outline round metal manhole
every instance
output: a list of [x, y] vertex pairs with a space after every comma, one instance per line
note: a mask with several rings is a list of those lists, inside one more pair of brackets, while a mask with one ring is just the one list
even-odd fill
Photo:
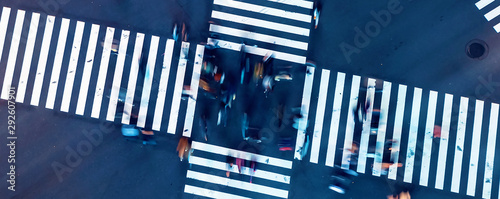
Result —
[[488, 46], [484, 41], [476, 39], [475, 39], [466, 44], [466, 52], [467, 56], [473, 59], [476, 59], [481, 60], [487, 57], [489, 51]]

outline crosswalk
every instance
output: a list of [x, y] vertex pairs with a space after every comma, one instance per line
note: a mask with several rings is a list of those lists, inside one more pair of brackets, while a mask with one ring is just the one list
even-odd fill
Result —
[[[212, 198], [288, 198], [288, 190], [290, 186], [290, 176], [292, 165], [291, 161], [260, 155], [253, 153], [193, 141], [192, 145], [193, 153], [189, 158], [190, 169], [186, 173], [187, 180], [184, 190], [184, 192], [188, 194]], [[229, 167], [224, 160], [228, 156], [242, 159], [246, 161], [248, 166], [243, 166], [240, 174], [236, 165]], [[258, 162], [255, 172], [248, 167], [250, 161]], [[230, 176], [226, 178], [226, 171], [230, 171]], [[253, 180], [249, 182], [251, 175]]]
[[[127, 30], [115, 30], [115, 28], [37, 13], [28, 13], [23, 10], [13, 10], [8, 7], [3, 7], [0, 22], [0, 73], [2, 85], [0, 99], [7, 99], [11, 87], [17, 88], [16, 103], [29, 103], [33, 106], [42, 106], [46, 108], [88, 117], [130, 124], [132, 114], [137, 116], [137, 126], [170, 133], [183, 132], [184, 136], [190, 137], [196, 103], [197, 92], [186, 102], [181, 102], [181, 95], [186, 77], [191, 79], [191, 88], [197, 91], [204, 51], [204, 45], [191, 45], [187, 42], [177, 42], [171, 39]], [[172, 104], [166, 108], [164, 104]], [[182, 120], [185, 124], [177, 124]], [[1, 56], [4, 51], [7, 56]]]
[[217, 38], [209, 38], [208, 43], [215, 43], [222, 48], [236, 51], [240, 51], [243, 41], [246, 45], [244, 49], [246, 53], [263, 56], [272, 51], [275, 59], [301, 64], [305, 64], [312, 17], [311, 12], [314, 2], [305, 0], [256, 0], [252, 1], [244, 0], [214, 0], [214, 4], [211, 16], [213, 23], [210, 24], [209, 31], [218, 35]]
[[[494, 0], [479, 0], [479, 1], [475, 3], [475, 4], [479, 11], [480, 10], [484, 9], [488, 11], [487, 12], [484, 16], [485, 17], [487, 21], [491, 21], [497, 17], [499, 14], [500, 16], [500, 5], [493, 5]], [[494, 30], [498, 33], [500, 32], [500, 23], [497, 23], [497, 24], [493, 26]]]
[[[494, 165], [497, 136], [499, 103], [487, 103], [481, 100], [474, 100], [467, 97], [458, 97], [451, 94], [416, 87], [412, 88], [402, 84], [394, 85], [390, 82], [356, 75], [349, 76], [341, 72], [333, 73], [325, 68], [315, 73], [314, 68], [310, 67], [311, 74], [306, 74], [302, 102], [303, 127], [298, 127], [295, 159], [302, 159], [301, 152], [307, 133], [311, 139], [311, 146], [308, 150], [310, 162], [329, 166], [338, 165], [345, 169], [353, 169], [360, 173], [370, 173], [375, 176], [381, 176], [383, 159], [390, 159], [403, 164], [399, 169], [395, 163], [387, 169], [387, 178], [393, 180], [400, 179], [406, 182], [448, 191], [486, 198], [492, 198], [492, 187], [499, 187], [499, 182], [493, 180], [494, 171], [499, 165]], [[391, 139], [396, 141], [389, 154], [385, 151], [386, 141]], [[357, 160], [353, 160], [353, 143], [358, 144]], [[359, 106], [365, 111], [365, 116], [360, 116], [357, 110]], [[307, 120], [311, 123], [308, 127]]]

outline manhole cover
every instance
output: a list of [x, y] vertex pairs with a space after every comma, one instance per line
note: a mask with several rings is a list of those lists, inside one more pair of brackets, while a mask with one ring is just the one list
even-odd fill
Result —
[[476, 59], [481, 60], [488, 56], [488, 46], [484, 41], [476, 39], [475, 39], [471, 41], [466, 45], [466, 52], [467, 56], [473, 59]]

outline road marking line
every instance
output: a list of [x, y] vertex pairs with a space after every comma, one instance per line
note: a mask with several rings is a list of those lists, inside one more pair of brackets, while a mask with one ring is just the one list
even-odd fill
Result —
[[484, 15], [485, 18], [489, 21], [490, 21], [495, 18], [499, 15], [500, 15], [500, 6], [497, 7]]
[[131, 66], [129, 75], [129, 79], [124, 107], [122, 119], [122, 123], [125, 124], [129, 124], [130, 122], [130, 117], [132, 113], [132, 106], [134, 106], [134, 96], [136, 91], [136, 87], [138, 75], [139, 67], [139, 63], [141, 60], [141, 55], [143, 47], [144, 39], [145, 35], [141, 33], [137, 33], [135, 42], [134, 49]]
[[240, 181], [208, 174], [206, 174], [190, 170], [188, 170], [186, 177], [200, 181], [222, 185], [230, 187], [264, 194], [282, 198], [288, 198], [288, 191], [271, 187]]
[[309, 23], [311, 23], [311, 16], [309, 15], [298, 13], [288, 11], [279, 9], [252, 4], [248, 3], [230, 0], [214, 0], [214, 5], [218, 5], [249, 11], [255, 12], [257, 13], [280, 17], [290, 19], [304, 22]]
[[416, 150], [416, 146], [418, 130], [418, 125], [421, 105], [422, 89], [415, 87], [414, 92], [412, 108], [410, 125], [408, 141], [408, 146], [406, 156], [406, 160], [404, 176], [404, 182], [410, 183], [412, 182], [412, 178], [414, 166], [414, 162]]
[[481, 134], [482, 123], [483, 117], [484, 101], [476, 100], [475, 110], [474, 123], [473, 125], [472, 140], [470, 157], [469, 168], [469, 172], [467, 184], [467, 195], [471, 196], [475, 195], [476, 188], [477, 174], [477, 166], [479, 158], [479, 154]]
[[440, 141], [439, 148], [438, 162], [437, 167], [436, 179], [435, 188], [442, 190], [444, 186], [444, 181], [446, 165], [448, 147], [448, 143], [450, 127], [452, 110], [453, 100], [453, 95], [449, 94], [445, 94], [445, 102], [443, 112], [443, 117], [442, 124]]
[[344, 86], [345, 82], [345, 73], [338, 72], [337, 75], [337, 79], [334, 99], [332, 113], [332, 117], [330, 125], [330, 130], [326, 160], [326, 165], [332, 167], [334, 166], [335, 153], [339, 128], [340, 117]]
[[142, 93], [139, 112], [138, 115], [137, 127], [145, 127], [147, 116], [149, 102], [151, 90], [154, 74], [158, 49], [159, 41], [160, 38], [157, 36], [152, 36], [151, 40], [150, 49], [148, 55], [147, 66], [145, 75], [144, 80]]
[[500, 31], [500, 23], [497, 24], [493, 27], [498, 34]]
[[343, 148], [342, 164], [341, 167], [343, 169], [349, 169], [350, 165], [351, 153], [353, 138], [355, 122], [354, 119], [354, 111], [356, 108], [358, 103], [359, 89], [360, 85], [361, 77], [356, 75], [353, 75], [350, 96], [349, 108], [348, 111], [349, 111], [346, 126], [345, 136]]
[[270, 157], [253, 153], [246, 152], [218, 146], [199, 142], [193, 141], [192, 144], [192, 149], [199, 150], [212, 153], [226, 156], [230, 156], [247, 160], [252, 161], [252, 160], [261, 163], [284, 168], [291, 169], [292, 167], [292, 163], [293, 162], [277, 158]]
[[208, 189], [191, 186], [186, 184], [185, 187], [184, 192], [187, 193], [204, 197], [220, 199], [250, 199], [252, 198], [243, 197], [236, 195], [230, 194]]
[[279, 37], [262, 34], [243, 30], [227, 27], [222, 26], [218, 25], [210, 24], [210, 26], [209, 31], [233, 36], [243, 38], [251, 39], [257, 41], [264, 42], [277, 45], [294, 48], [302, 50], [307, 50], [308, 48], [308, 43], [283, 38]]
[[381, 105], [378, 128], [377, 132], [376, 149], [374, 161], [374, 167], [371, 175], [377, 176], [381, 176], [381, 169], [384, 152], [384, 146], [386, 138], [386, 132], [389, 109], [390, 99], [392, 84], [391, 82], [384, 81], [382, 94]]
[[7, 7], [3, 7], [2, 12], [2, 14], [0, 20], [0, 59], [1, 62], [1, 59], [5, 42], [6, 35], [7, 31], [7, 27], [9, 20], [10, 16], [11, 8]]
[[193, 72], [191, 80], [190, 91], [191, 89], [192, 98], [188, 98], [188, 103], [186, 113], [186, 117], [184, 125], [183, 136], [188, 137], [190, 137], [192, 129], [195, 112], [196, 107], [196, 103], [198, 92], [199, 83], [201, 72], [201, 66], [203, 62], [204, 51], [205, 49], [203, 45], [197, 45], [196, 52], [196, 54], [194, 62]]
[[459, 193], [460, 184], [461, 178], [464, 143], [465, 139], [466, 124], [467, 120], [468, 106], [469, 99], [465, 97], [461, 97], [460, 104], [458, 121], [457, 126], [457, 133], [455, 150], [454, 154], [453, 171], [451, 183], [451, 192]]
[[310, 102], [312, 91], [314, 75], [315, 67], [307, 66], [307, 70], [311, 73], [310, 74], [306, 73], [305, 75], [305, 79], [303, 92], [301, 106], [301, 113], [302, 117], [298, 125], [296, 142], [295, 149], [294, 158], [300, 160], [302, 159], [303, 148], [305, 139], [305, 131], [307, 127], [309, 110]]
[[368, 80], [367, 87], [367, 91], [365, 103], [364, 107], [368, 106], [368, 110], [366, 110], [366, 117], [363, 122], [361, 137], [359, 149], [359, 153], [357, 167], [357, 172], [362, 173], [364, 174], [366, 169], [366, 164], [367, 152], [369, 143], [369, 139], [371, 130], [371, 123], [375, 94], [375, 90], [376, 80], [374, 79], [369, 78]]
[[480, 10], [488, 5], [494, 1], [495, 0], [481, 0], [475, 3], [476, 7]]
[[320, 147], [323, 128], [324, 118], [326, 106], [326, 102], [328, 90], [330, 71], [325, 69], [322, 69], [321, 81], [318, 99], [317, 109], [314, 129], [312, 142], [311, 149], [310, 162], [316, 163], [317, 164], [318, 162]]
[[102, 101], [104, 92], [105, 81], [106, 79], [109, 62], [110, 54], [112, 46], [113, 38], [115, 29], [111, 27], [107, 27], [107, 29], [103, 46], [103, 50], [101, 60], [96, 87], [95, 93], [94, 96], [94, 101], [92, 110], [91, 117], [95, 118], [99, 118]]
[[55, 101], [55, 96], [57, 93], [57, 89], [59, 81], [60, 75], [60, 71], [62, 66], [67, 38], [69, 28], [70, 20], [65, 18], [63, 18], [61, 24], [55, 55], [54, 62], [51, 75], [48, 92], [46, 104], [46, 108], [51, 109], [53, 109]]
[[22, 67], [17, 91], [16, 102], [21, 103], [25, 102], [24, 101], [26, 90], [32, 60], [34, 49], [36, 38], [38, 27], [40, 17], [40, 13], [32, 13], [32, 17], [30, 22], [30, 26], [27, 40], [23, 63]]
[[428, 105], [426, 125], [425, 129], [424, 140], [421, 164], [420, 178], [419, 185], [424, 186], [428, 186], [429, 170], [430, 162], [432, 150], [432, 145], [433, 135], [435, 123], [436, 108], [437, 104], [438, 92], [430, 90], [429, 97]]
[[388, 174], [388, 178], [394, 180], [396, 180], [397, 172], [397, 167], [398, 169], [397, 163], [399, 163], [399, 154], [401, 139], [401, 135], [402, 131], [404, 114], [405, 106], [406, 99], [407, 87], [406, 85], [402, 85], [400, 84], [398, 88], [398, 93], [396, 110], [393, 134], [393, 141], [394, 141], [391, 152], [391, 160], [392, 160], [397, 164], [393, 164], [389, 167]]
[[[85, 22], [77, 21], [77, 23], [73, 43], [73, 45], [70, 57], [70, 61], [68, 67], [65, 85], [60, 110], [64, 112], [68, 112], [70, 104], [71, 98], [74, 82], [80, 51], [83, 35]], [[90, 74], [93, 62], [95, 51], [95, 46], [97, 41], [98, 31], [98, 25], [92, 24], [91, 35], [89, 41], [89, 46], [87, 52], [87, 56], [84, 68], [84, 72], [82, 76], [82, 81], [80, 84], [80, 91], [79, 100], [77, 104], [77, 115], [79, 110], [78, 108], [80, 104], [80, 99], [84, 98], [83, 107], [84, 106], [87, 97], [87, 92], [89, 85], [90, 78]], [[93, 28], [97, 25], [97, 31]], [[80, 115], [83, 115], [83, 108]], [[90, 62], [86, 61], [90, 59]], [[93, 47], [91, 47], [93, 43]], [[84, 93], [82, 97], [83, 91]], [[87, 65], [90, 64], [90, 66]]]
[[127, 53], [127, 47], [130, 35], [130, 31], [124, 30], [122, 30], [122, 31], [118, 52], [118, 56], [117, 58], [111, 91], [109, 98], [109, 103], [107, 115], [106, 120], [110, 121], [114, 121], [115, 119], [116, 111], [118, 100], [119, 93], [121, 89], [121, 84], [123, 73], [126, 55]]
[[[290, 177], [285, 175], [280, 174], [257, 169], [256, 169], [254, 173], [251, 168], [247, 167], [241, 167], [241, 174], [252, 176], [259, 178], [265, 179], [282, 183], [289, 184], [290, 182]], [[208, 159], [200, 157], [192, 156], [190, 156], [189, 161], [189, 163], [206, 167], [220, 170], [224, 171], [228, 171], [227, 164], [228, 163]], [[229, 170], [230, 172], [238, 174], [239, 173], [237, 165], [233, 165]]]
[[14, 29], [12, 36], [11, 44], [4, 77], [3, 86], [0, 98], [7, 100], [9, 97], [9, 92], [11, 88], [12, 84], [12, 80], [14, 75], [14, 71], [16, 63], [19, 47], [24, 20], [25, 16], [25, 11], [23, 10], [18, 10], [15, 22]]
[[313, 8], [313, 5], [314, 3], [310, 1], [300, 0], [268, 0], [268, 1], [280, 3], [290, 5], [306, 8], [311, 9]]
[[182, 42], [182, 46], [178, 65], [176, 79], [175, 83], [171, 108], [169, 120], [167, 132], [171, 134], [175, 134], [178, 118], [178, 116], [180, 108], [181, 98], [183, 87], [187, 62], [190, 43], [186, 42]]
[[305, 28], [293, 26], [285, 24], [277, 23], [258, 19], [247, 17], [232, 14], [213, 10], [211, 16], [212, 18], [224, 20], [242, 24], [247, 25], [269, 29], [288, 33], [295, 34], [308, 37], [309, 35], [310, 30], [309, 28]]
[[489, 128], [487, 146], [485, 166], [485, 172], [483, 182], [483, 191], [482, 198], [491, 198], [491, 190], [493, 178], [494, 159], [495, 153], [495, 149], [497, 134], [498, 123], [499, 109], [499, 104], [493, 102], [491, 105]]
[[166, 43], [163, 63], [158, 92], [156, 103], [154, 116], [152, 128], [153, 130], [160, 131], [160, 130], [164, 108], [167, 89], [171, 64], [173, 53], [174, 45], [175, 41], [171, 39], [168, 39]]
[[47, 63], [48, 56], [51, 40], [52, 35], [54, 26], [55, 18], [54, 16], [48, 15], [47, 18], [45, 25], [44, 36], [42, 41], [40, 53], [38, 62], [36, 75], [35, 77], [33, 90], [30, 104], [34, 106], [38, 106], [39, 104], [40, 96], [44, 78], [45, 71]]

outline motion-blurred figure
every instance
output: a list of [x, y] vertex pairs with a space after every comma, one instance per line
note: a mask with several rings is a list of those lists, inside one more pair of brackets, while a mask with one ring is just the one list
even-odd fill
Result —
[[177, 150], [179, 153], [179, 157], [182, 162], [183, 160], [183, 159], [188, 157], [191, 154], [189, 154], [191, 151], [191, 147], [189, 141], [187, 137], [182, 137], [179, 141], [177, 148]]
[[334, 170], [334, 174], [331, 176], [333, 181], [331, 185], [329, 185], [329, 189], [330, 189], [337, 192], [341, 194], [344, 194], [346, 190], [353, 181], [354, 176], [355, 178], [359, 174], [352, 170], [345, 170], [335, 165]]

